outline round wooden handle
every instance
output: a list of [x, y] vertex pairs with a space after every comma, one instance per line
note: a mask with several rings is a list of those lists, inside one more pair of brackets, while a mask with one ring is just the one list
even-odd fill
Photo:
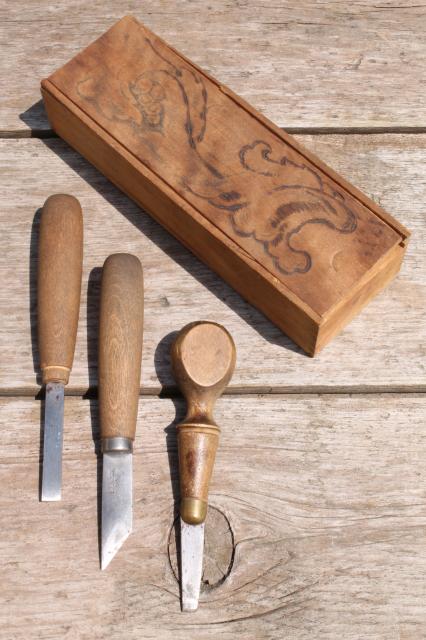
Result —
[[46, 201], [41, 215], [38, 260], [38, 328], [40, 363], [44, 382], [61, 382], [67, 385], [74, 355], [80, 303], [83, 251], [83, 221], [81, 208], [77, 199], [70, 195], [58, 194], [49, 197]]
[[99, 352], [99, 402], [101, 433], [102, 438], [120, 437], [134, 439], [136, 426], [138, 402], [140, 387], [143, 329], [143, 275], [141, 263], [135, 256], [127, 254], [115, 254], [108, 257], [103, 266], [100, 303]]
[[231, 336], [222, 326], [209, 322], [198, 322], [187, 325], [179, 334], [172, 347], [172, 365], [176, 380], [187, 401], [187, 413], [183, 422], [178, 425], [178, 443], [181, 503], [180, 512], [182, 519], [190, 524], [199, 524], [205, 521], [207, 513], [209, 483], [212, 473], [219, 436], [219, 428], [213, 419], [213, 407], [216, 400], [222, 393], [231, 378], [235, 366], [236, 354], [235, 346]]

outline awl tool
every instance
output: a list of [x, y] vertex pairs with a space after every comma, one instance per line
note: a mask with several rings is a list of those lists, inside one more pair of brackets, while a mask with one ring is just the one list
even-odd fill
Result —
[[38, 259], [38, 336], [42, 380], [46, 387], [46, 391], [43, 445], [43, 463], [41, 497], [42, 502], [61, 500], [63, 422], [64, 408], [64, 388], [68, 381], [73, 362], [79, 313], [83, 254], [83, 223], [81, 207], [77, 199], [69, 195], [58, 194], [50, 196], [46, 201], [41, 214]]
[[131, 254], [115, 254], [108, 257], [103, 265], [100, 306], [99, 351], [99, 398], [100, 426], [103, 457], [102, 490], [101, 568], [105, 569], [132, 531], [132, 471], [133, 443], [135, 436], [140, 385], [143, 325], [143, 274], [140, 261]]
[[213, 418], [213, 405], [228, 384], [234, 369], [236, 357], [235, 346], [231, 336], [222, 326], [209, 322], [197, 322], [185, 326], [177, 337], [172, 347], [172, 365], [176, 380], [187, 402], [187, 413], [185, 419], [177, 426], [180, 484], [180, 516], [181, 564], [180, 568], [181, 588], [181, 603], [183, 612], [197, 610], [202, 576], [204, 541], [204, 525], [207, 513], [209, 484], [212, 473], [219, 437], [220, 430]]

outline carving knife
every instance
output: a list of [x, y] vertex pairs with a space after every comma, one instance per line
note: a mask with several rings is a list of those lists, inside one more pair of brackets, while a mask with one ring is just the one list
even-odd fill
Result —
[[63, 422], [64, 404], [64, 388], [68, 381], [73, 362], [79, 313], [82, 271], [83, 247], [83, 223], [81, 207], [77, 199], [69, 195], [57, 194], [51, 196], [46, 200], [41, 214], [38, 259], [38, 338], [42, 379], [46, 386], [43, 446], [43, 462], [41, 496], [41, 501], [56, 501], [61, 499]]
[[132, 531], [132, 456], [136, 425], [140, 384], [143, 328], [143, 275], [141, 263], [134, 255], [120, 253], [109, 256], [104, 263], [101, 284], [99, 342], [99, 403], [101, 436], [103, 457], [102, 484], [101, 568], [105, 569]]
[[177, 337], [172, 347], [172, 364], [175, 378], [187, 402], [187, 413], [185, 419], [177, 427], [180, 485], [180, 518], [181, 562], [180, 571], [182, 611], [195, 611], [198, 607], [203, 561], [205, 519], [207, 515], [209, 482], [211, 477], [218, 443], [220, 430], [213, 418], [213, 406], [217, 398], [221, 395], [231, 378], [235, 366], [236, 354], [234, 342], [229, 333], [220, 325], [210, 322], [197, 322], [185, 326]]

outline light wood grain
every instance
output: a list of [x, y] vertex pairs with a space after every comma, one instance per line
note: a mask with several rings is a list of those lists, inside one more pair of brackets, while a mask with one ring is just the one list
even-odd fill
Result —
[[373, 0], [357, 0], [353, 2], [269, 1], [245, 0], [241, 2], [186, 0], [177, 3], [172, 0], [148, 1], [141, 4], [132, 0], [117, 2], [90, 2], [60, 0], [54, 3], [27, 0], [19, 3], [2, 2], [0, 6], [0, 31], [2, 41], [7, 42], [7, 53], [0, 60], [0, 72], [7, 86], [7, 92], [1, 92], [0, 127], [2, 131], [28, 136], [30, 129], [46, 131], [50, 128], [41, 106], [32, 107], [39, 99], [39, 81], [58, 68], [125, 14], [131, 13], [185, 54], [258, 108], [279, 125], [289, 128], [311, 127], [322, 128], [386, 127], [409, 128], [424, 127], [426, 112], [424, 96], [424, 34], [425, 8], [422, 4], [389, 0], [379, 4]]
[[425, 276], [425, 257], [426, 234], [424, 212], [426, 185], [423, 169], [426, 159], [426, 135], [355, 136], [299, 136], [300, 140], [392, 213], [413, 232], [401, 275], [314, 360], [307, 358], [268, 321], [227, 286], [60, 140], [5, 140], [0, 143], [2, 249], [0, 259], [3, 285], [0, 291], [0, 344], [1, 348], [0, 389], [2, 393], [18, 390], [32, 394], [38, 390], [33, 361], [38, 362], [36, 333], [35, 272], [38, 223], [33, 221], [38, 209], [51, 192], [65, 190], [79, 198], [84, 211], [85, 252], [81, 309], [75, 357], [69, 388], [70, 392], [81, 392], [97, 383], [96, 360], [100, 269], [106, 256], [118, 250], [133, 253], [140, 258], [145, 272], [145, 338], [143, 358], [143, 391], [157, 393], [162, 386], [175, 385], [170, 371], [169, 350], [173, 333], [192, 320], [211, 320], [224, 325], [235, 339], [239, 361], [231, 385], [231, 391], [252, 390], [310, 390], [415, 389], [424, 388], [425, 378], [424, 357], [425, 332], [424, 313], [426, 297]]
[[[0, 605], [0, 638], [71, 638], [156, 639], [221, 636], [225, 638], [328, 639], [422, 640], [426, 633], [426, 541], [424, 397], [413, 394], [401, 401], [401, 397], [389, 394], [361, 396], [309, 396], [225, 397], [218, 401], [217, 418], [223, 429], [211, 486], [210, 503], [228, 517], [234, 537], [235, 553], [231, 575], [217, 588], [203, 590], [198, 614], [180, 614], [178, 587], [167, 554], [172, 523], [177, 457], [174, 425], [185, 407], [168, 399], [143, 398], [140, 404], [134, 463], [134, 531], [107, 572], [99, 571], [97, 515], [97, 463], [91, 429], [98, 438], [96, 403], [66, 397], [62, 502], [53, 505], [38, 503], [39, 444], [38, 437], [40, 402], [30, 399], [1, 399], [2, 444], [0, 462], [0, 507], [2, 515]], [[224, 530], [224, 545], [230, 542]]]
[[80, 205], [76, 198], [63, 194], [56, 194], [48, 197], [41, 213], [38, 252], [37, 293], [38, 305], [37, 323], [38, 329], [38, 346], [40, 354], [40, 366], [44, 383], [53, 382], [68, 383], [74, 355], [80, 304], [83, 255], [83, 217]]
[[174, 377], [185, 399], [187, 408], [185, 418], [177, 425], [178, 437], [180, 492], [180, 514], [182, 519], [189, 524], [201, 524], [206, 519], [209, 487], [219, 440], [220, 428], [215, 421], [213, 414], [215, 404], [229, 383], [235, 367], [236, 356], [235, 345], [230, 334], [221, 326], [213, 323], [199, 322], [189, 324], [180, 331], [171, 349], [171, 358]]
[[134, 440], [136, 424], [138, 397], [140, 387], [143, 331], [144, 291], [142, 266], [138, 258], [130, 254], [116, 253], [109, 256], [103, 265], [99, 311], [99, 401], [102, 438], [112, 438], [119, 437]]

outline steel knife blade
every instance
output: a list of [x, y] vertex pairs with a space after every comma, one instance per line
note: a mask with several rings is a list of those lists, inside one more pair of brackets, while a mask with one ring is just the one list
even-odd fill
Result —
[[99, 336], [99, 409], [103, 459], [102, 482], [101, 569], [105, 569], [131, 533], [133, 512], [132, 499], [132, 476], [133, 442], [135, 437], [140, 386], [143, 321], [143, 274], [140, 262], [135, 256], [127, 254], [113, 254], [106, 259], [103, 268], [101, 288]]
[[102, 540], [101, 569], [105, 569], [132, 531], [132, 453], [120, 452], [103, 453], [102, 502], [102, 525], [101, 532]]
[[177, 425], [180, 485], [181, 559], [180, 565], [181, 599], [182, 611], [195, 611], [198, 606], [203, 563], [204, 537], [204, 525], [207, 514], [209, 485], [218, 444], [220, 431], [213, 417], [213, 407], [216, 400], [222, 393], [231, 378], [234, 369], [236, 356], [234, 343], [229, 333], [220, 325], [210, 322], [196, 322], [188, 325], [181, 330], [172, 346], [172, 364], [175, 378], [187, 402], [187, 412], [183, 421]]
[[83, 221], [81, 208], [77, 199], [70, 195], [58, 194], [49, 197], [44, 204], [40, 221], [37, 288], [38, 304], [38, 330], [40, 361], [43, 383], [46, 383], [42, 480], [40, 497], [41, 501], [56, 501], [61, 499], [62, 469], [62, 450], [64, 411], [64, 387], [68, 382], [74, 356], [79, 312], [83, 253]]

